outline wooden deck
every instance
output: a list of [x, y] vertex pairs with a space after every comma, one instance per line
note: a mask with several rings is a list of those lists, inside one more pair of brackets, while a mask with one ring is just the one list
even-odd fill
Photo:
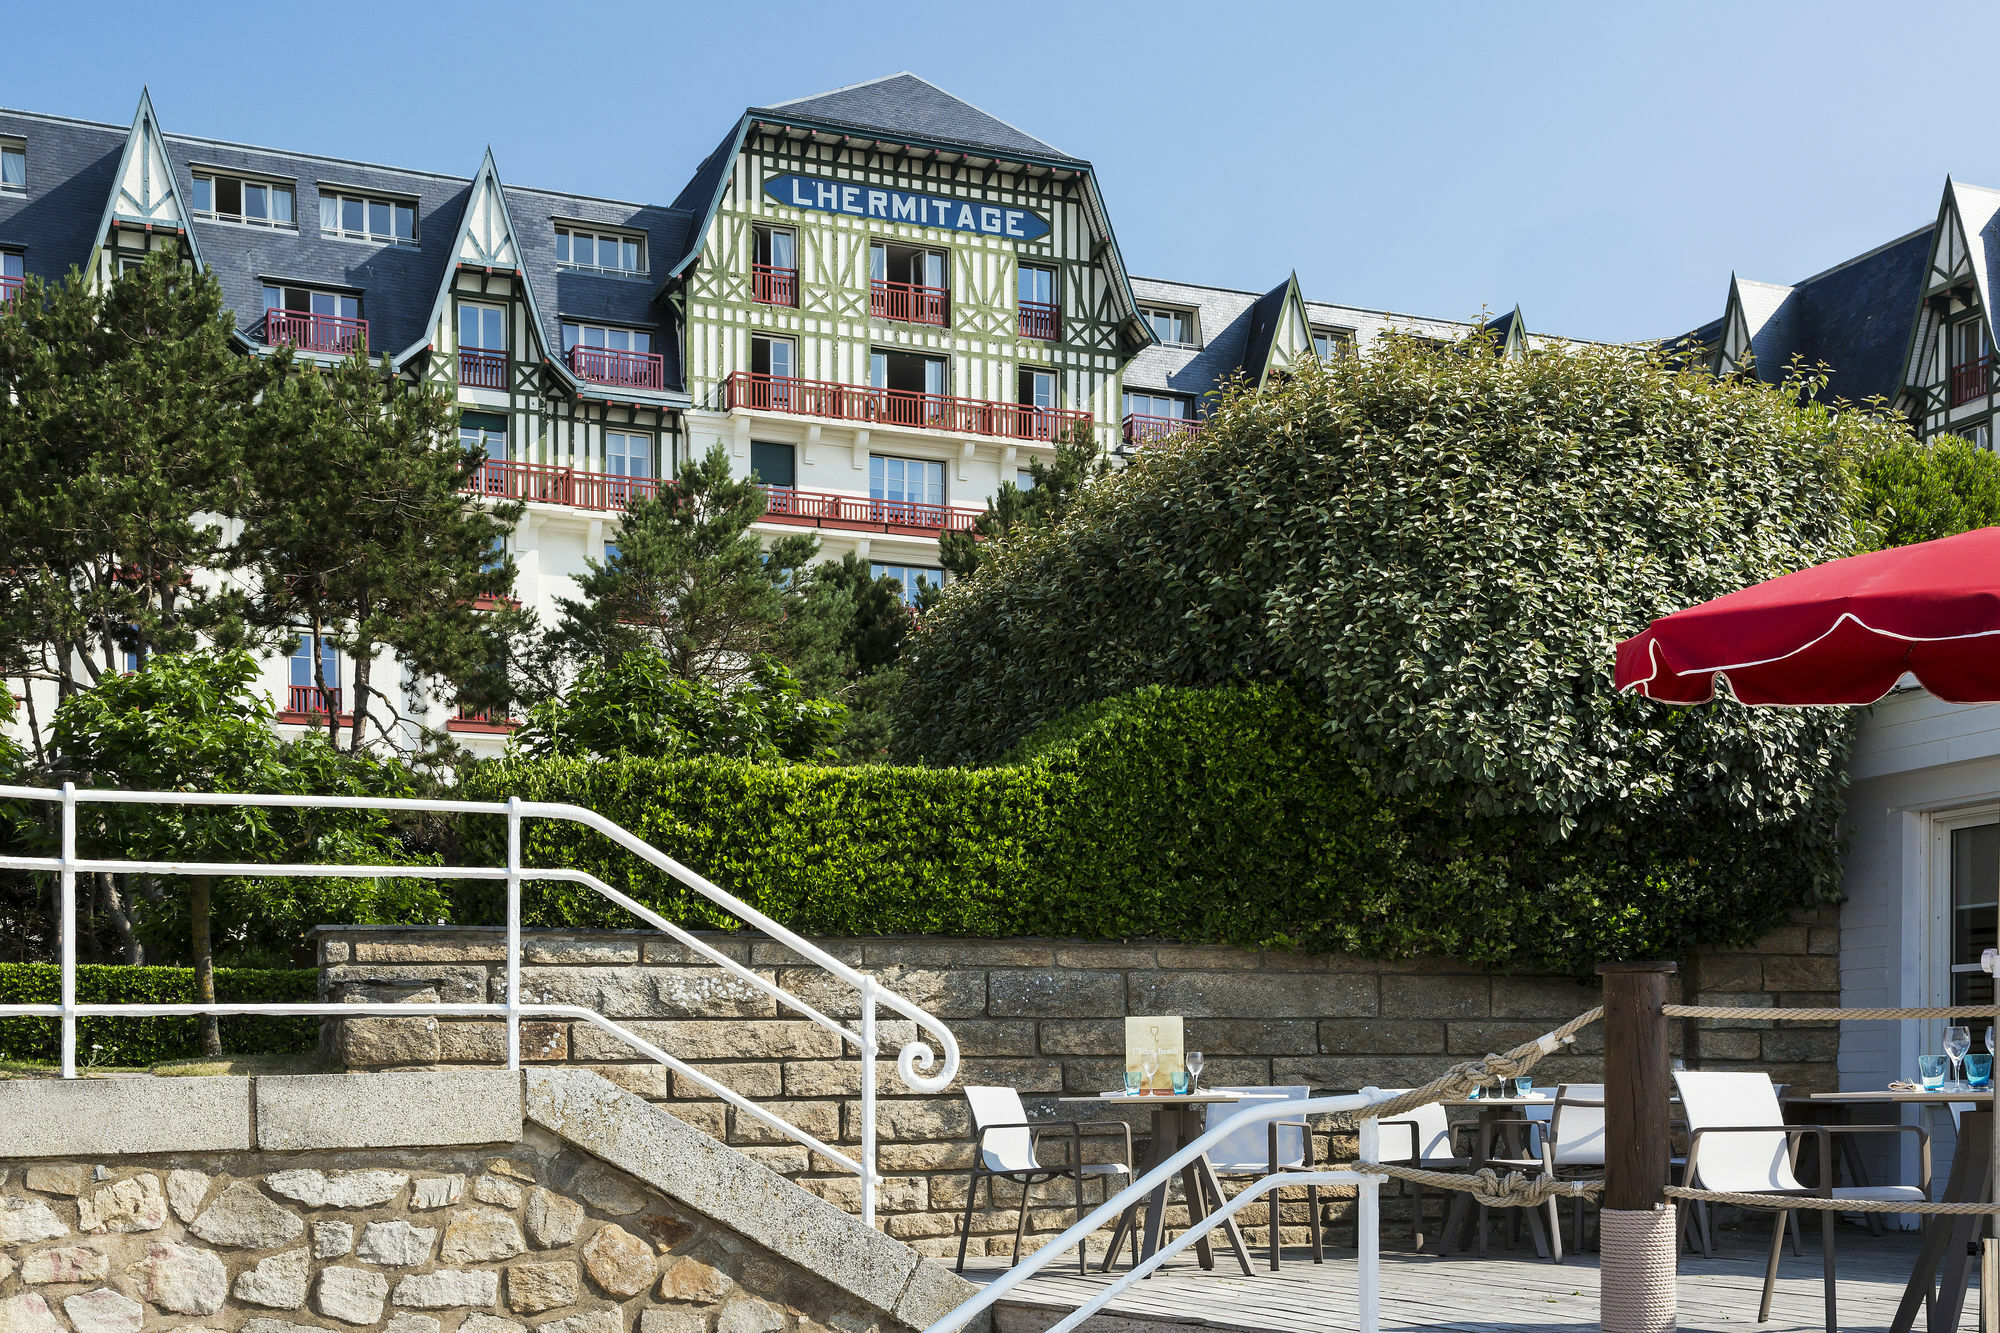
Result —
[[[1422, 1256], [1392, 1249], [1383, 1254], [1381, 1327], [1384, 1331], [1442, 1329], [1482, 1333], [1566, 1333], [1598, 1324], [1597, 1255], [1572, 1256], [1560, 1267], [1535, 1259], [1531, 1251], [1501, 1251], [1486, 1259]], [[1084, 1327], [1087, 1333], [1161, 1333], [1192, 1328], [1262, 1333], [1355, 1329], [1355, 1262], [1351, 1250], [1329, 1254], [1324, 1265], [1312, 1265], [1308, 1251], [1298, 1251], [1277, 1275], [1263, 1268], [1247, 1280], [1234, 1265], [1204, 1273], [1190, 1256], [1170, 1262], [1162, 1273], [1130, 1290]], [[1680, 1329], [1802, 1333], [1823, 1329], [1819, 1250], [1810, 1227], [1802, 1259], [1785, 1253], [1771, 1323], [1757, 1324], [1765, 1250], [1758, 1229], [1726, 1234], [1714, 1260], [1682, 1255], [1679, 1287]], [[1887, 1330], [1912, 1267], [1919, 1239], [1912, 1233], [1878, 1238], [1849, 1225], [1838, 1236], [1842, 1333]], [[1022, 1285], [995, 1309], [994, 1333], [1041, 1333], [1115, 1277], [1097, 1274], [1044, 1274]], [[1959, 1327], [1977, 1327], [1977, 1277]], [[967, 1268], [969, 1279], [988, 1281], [1004, 1270]]]

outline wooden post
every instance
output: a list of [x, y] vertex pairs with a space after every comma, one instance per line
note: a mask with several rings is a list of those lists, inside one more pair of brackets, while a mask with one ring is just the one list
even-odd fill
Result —
[[1600, 1323], [1605, 1333], [1670, 1333], [1677, 1325], [1675, 1281], [1678, 1241], [1675, 1213], [1663, 1194], [1669, 1179], [1671, 1070], [1668, 1023], [1662, 1011], [1677, 964], [1670, 962], [1603, 964], [1597, 969], [1604, 982], [1605, 1187], [1601, 1202]]

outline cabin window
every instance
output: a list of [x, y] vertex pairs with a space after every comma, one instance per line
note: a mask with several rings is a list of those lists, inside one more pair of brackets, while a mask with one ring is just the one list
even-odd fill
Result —
[[944, 464], [940, 461], [876, 454], [870, 454], [870, 500], [888, 503], [943, 505], [945, 492]]
[[918, 603], [921, 587], [939, 588], [943, 584], [944, 574], [941, 568], [871, 562], [871, 574], [877, 578], [889, 577], [900, 581], [903, 601], [910, 606]]
[[1311, 335], [1315, 354], [1322, 360], [1331, 360], [1353, 354], [1355, 347], [1354, 330], [1347, 328], [1314, 326]]
[[649, 478], [653, 476], [653, 437], [649, 434], [607, 431], [605, 436], [606, 444], [606, 469], [611, 475], [629, 478]]
[[1124, 415], [1180, 420], [1188, 419], [1192, 416], [1191, 405], [1187, 399], [1179, 396], [1128, 391], [1123, 394]]
[[650, 353], [650, 333], [642, 330], [564, 322], [562, 326], [563, 349], [565, 353], [579, 345], [616, 351]]
[[790, 489], [796, 485], [796, 458], [794, 445], [786, 443], [751, 441], [751, 464], [754, 478], [768, 486]]
[[[945, 358], [898, 351], [874, 350], [870, 358], [870, 383], [873, 388], [937, 397], [945, 395], [947, 387], [947, 364]], [[917, 422], [900, 422], [900, 424], [922, 424]]]
[[24, 141], [0, 141], [0, 190], [11, 191], [26, 191], [26, 150]]
[[636, 234], [601, 231], [570, 226], [557, 226], [556, 231], [556, 251], [558, 263], [569, 267], [616, 273], [642, 273], [646, 271], [644, 238]]
[[320, 195], [320, 227], [324, 235], [390, 244], [416, 244], [415, 205], [410, 201], [343, 192], [333, 192], [323, 188]]
[[1055, 302], [1055, 271], [1051, 268], [1023, 265], [1018, 270], [1018, 301], [1052, 306]]
[[752, 373], [782, 380], [796, 377], [795, 345], [791, 339], [759, 335], [752, 338]]
[[503, 307], [462, 302], [458, 305], [458, 345], [460, 349], [499, 352], [507, 351], [506, 312]]
[[198, 216], [248, 225], [291, 228], [296, 226], [294, 189], [291, 184], [221, 173], [195, 173], [193, 177], [193, 210]]
[[1142, 306], [1139, 311], [1156, 338], [1163, 344], [1182, 346], [1197, 346], [1197, 334], [1195, 317], [1192, 311], [1167, 307]]

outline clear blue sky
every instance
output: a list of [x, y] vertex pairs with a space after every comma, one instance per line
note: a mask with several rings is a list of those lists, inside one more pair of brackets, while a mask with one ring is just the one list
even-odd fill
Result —
[[1139, 274], [1265, 290], [1296, 268], [1310, 297], [1451, 318], [1522, 304], [1531, 329], [1614, 340], [1674, 334], [1720, 314], [1728, 274], [1788, 283], [1933, 219], [1945, 175], [2000, 186], [1985, 83], [1952, 50], [1982, 51], [1992, 18], [1972, 4], [1351, 4], [997, 3], [521, 4], [492, 0], [478, 5], [12, 5], [0, 104], [124, 123], [148, 83], [167, 129], [469, 175], [489, 142], [510, 181], [665, 202], [742, 110], [907, 68], [1098, 167], [1127, 263]]

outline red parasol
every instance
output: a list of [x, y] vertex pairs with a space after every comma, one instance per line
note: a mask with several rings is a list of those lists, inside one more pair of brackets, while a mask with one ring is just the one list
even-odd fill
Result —
[[1665, 702], [1695, 704], [1714, 698], [1716, 675], [1726, 676], [1736, 697], [1745, 704], [1860, 704], [1873, 702], [1889, 692], [1907, 671], [1937, 698], [1956, 703], [2000, 702], [2000, 527], [1988, 527], [1954, 537], [1838, 560], [1771, 580], [1655, 620], [1646, 631], [1618, 645], [1615, 684]]

